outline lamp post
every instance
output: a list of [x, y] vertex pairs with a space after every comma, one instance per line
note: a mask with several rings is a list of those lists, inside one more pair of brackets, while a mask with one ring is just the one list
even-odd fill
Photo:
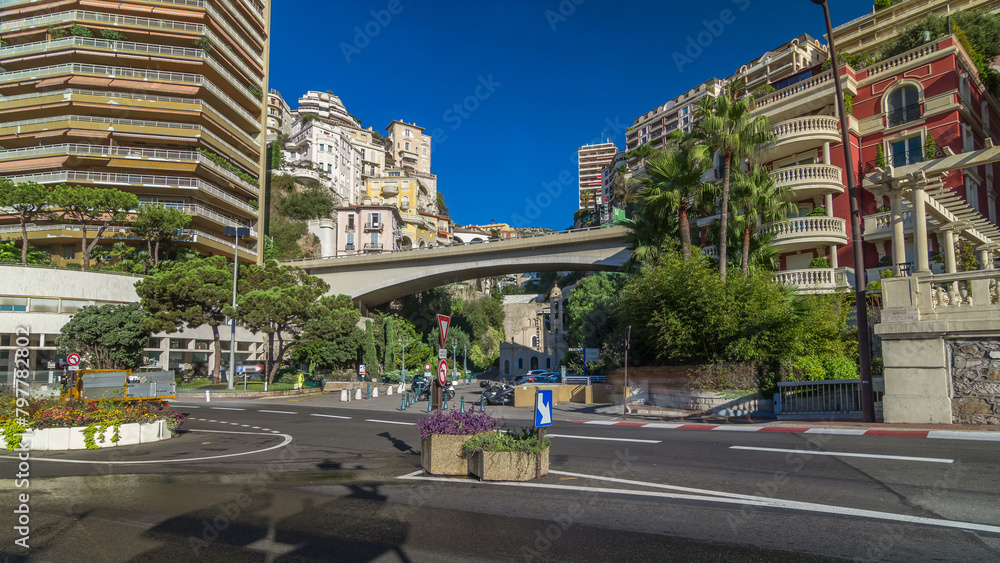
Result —
[[467, 355], [468, 351], [467, 344], [462, 345], [464, 349], [463, 364], [463, 375], [466, 379], [468, 378], [467, 361]]
[[453, 358], [454, 362], [453, 367], [453, 377], [457, 378], [457, 339], [453, 338], [452, 342], [453, 346]]
[[860, 189], [856, 181], [849, 139], [848, 122], [841, 83], [839, 77], [839, 65], [837, 57], [829, 8], [827, 0], [810, 0], [815, 4], [822, 6], [825, 17], [836, 97], [836, 105], [840, 120], [842, 140], [845, 157], [845, 170], [850, 198], [851, 222], [854, 258], [856, 301], [856, 315], [858, 327], [859, 365], [862, 387], [862, 408], [864, 420], [868, 422], [874, 422], [874, 403], [873, 399], [868, 319], [866, 297], [866, 276], [863, 243], [861, 232], [861, 200]]
[[404, 335], [399, 338], [399, 343], [402, 348], [402, 353], [401, 374], [402, 382], [405, 389], [405, 379], [405, 348], [409, 343], [409, 337]]
[[238, 248], [238, 240], [240, 236], [249, 236], [249, 228], [243, 227], [224, 227], [224, 235], [234, 237], [234, 262], [233, 275], [232, 306], [234, 310], [234, 315], [231, 319], [231, 339], [230, 344], [229, 375], [227, 383], [227, 388], [232, 391], [235, 387], [235, 351], [236, 347], [235, 340], [236, 321], [235, 316], [237, 284]]

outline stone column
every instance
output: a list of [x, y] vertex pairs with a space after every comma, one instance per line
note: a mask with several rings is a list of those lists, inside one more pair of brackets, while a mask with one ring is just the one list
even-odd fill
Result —
[[829, 246], [830, 260], [831, 267], [835, 269], [839, 267], [838, 258], [838, 246], [834, 245]]
[[830, 143], [826, 141], [823, 145], [823, 163], [828, 165], [832, 165], [831, 158]]
[[828, 193], [825, 197], [824, 205], [826, 212], [825, 217], [833, 217], [833, 195]]
[[929, 265], [928, 252], [926, 206], [926, 195], [925, 190], [926, 186], [923, 180], [915, 179], [912, 184], [912, 194], [914, 225], [915, 274], [931, 274]]
[[902, 215], [902, 195], [900, 190], [894, 190], [889, 193], [890, 203], [890, 223], [892, 230], [892, 248], [891, 252], [894, 266], [893, 272], [896, 277], [903, 275], [902, 265], [905, 260], [905, 242], [904, 223]]
[[[944, 240], [942, 246], [944, 247], [946, 272], [950, 274], [957, 272], [955, 252], [955, 227], [953, 223], [941, 226], [941, 232], [944, 236]], [[951, 304], [957, 304], [959, 300], [958, 282], [951, 282], [946, 284], [947, 288], [948, 302]]]

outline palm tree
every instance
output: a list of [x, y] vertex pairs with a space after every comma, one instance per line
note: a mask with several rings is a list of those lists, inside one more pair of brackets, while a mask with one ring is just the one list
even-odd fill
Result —
[[638, 183], [629, 173], [625, 165], [620, 165], [616, 170], [616, 175], [611, 186], [612, 199], [620, 204], [623, 209], [628, 209], [635, 199], [637, 195], [636, 187]]
[[787, 214], [796, 211], [796, 206], [783, 198], [787, 189], [778, 187], [770, 171], [759, 165], [755, 165], [747, 172], [736, 171], [733, 175], [733, 198], [731, 202], [735, 216], [734, 223], [738, 223], [743, 233], [741, 266], [743, 275], [748, 276], [750, 260], [750, 245], [754, 230], [761, 224], [787, 220]]
[[[753, 117], [751, 108], [753, 96], [746, 96], [740, 99], [733, 99], [732, 93], [736, 90], [727, 87], [727, 92], [715, 98], [704, 98], [695, 113], [697, 119], [696, 134], [707, 146], [723, 158], [720, 229], [721, 240], [728, 240], [729, 200], [732, 162], [735, 157], [739, 169], [739, 162], [752, 156], [761, 144], [771, 141], [774, 137], [770, 130], [770, 121], [766, 116]], [[720, 277], [725, 281], [727, 260], [726, 245], [719, 246]]]
[[624, 266], [625, 271], [634, 269], [643, 264], [657, 262], [665, 243], [676, 228], [676, 219], [675, 215], [670, 215], [667, 221], [657, 220], [650, 214], [644, 212], [645, 201], [639, 200], [636, 205], [636, 209], [632, 218], [626, 219], [620, 223], [627, 228], [626, 242], [633, 252]]
[[688, 213], [702, 192], [701, 177], [708, 168], [710, 161], [708, 148], [704, 145], [696, 145], [686, 148], [672, 146], [649, 158], [646, 164], [647, 176], [640, 181], [642, 188], [639, 193], [639, 197], [644, 203], [642, 211], [654, 220], [663, 221], [669, 215], [676, 212], [680, 234], [682, 255], [688, 259], [691, 254], [691, 240]]
[[645, 164], [646, 160], [658, 151], [651, 146], [644, 144], [639, 146], [626, 153], [626, 158], [629, 160], [639, 158], [639, 165], [636, 169], [641, 169]]

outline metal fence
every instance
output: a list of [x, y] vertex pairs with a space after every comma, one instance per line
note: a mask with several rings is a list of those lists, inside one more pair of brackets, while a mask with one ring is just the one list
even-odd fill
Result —
[[605, 383], [607, 377], [603, 376], [566, 376], [564, 382], [567, 384], [580, 384], [591, 385], [595, 383]]
[[[862, 387], [860, 378], [843, 380], [810, 381], [804, 382], [778, 382], [779, 392], [776, 397], [775, 412], [780, 415], [862, 415]], [[877, 405], [881, 403], [884, 390], [884, 378], [873, 378], [873, 388], [874, 400]]]

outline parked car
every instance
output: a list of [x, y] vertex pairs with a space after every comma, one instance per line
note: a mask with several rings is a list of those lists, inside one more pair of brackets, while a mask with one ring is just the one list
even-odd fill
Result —
[[561, 383], [561, 374], [553, 372], [548, 372], [546, 373], [527, 376], [523, 376], [517, 383], [518, 385], [532, 383]]
[[242, 381], [245, 373], [249, 381], [262, 380], [264, 376], [265, 366], [265, 362], [258, 360], [256, 361], [250, 361], [238, 362], [235, 367], [236, 375], [236, 381]]

